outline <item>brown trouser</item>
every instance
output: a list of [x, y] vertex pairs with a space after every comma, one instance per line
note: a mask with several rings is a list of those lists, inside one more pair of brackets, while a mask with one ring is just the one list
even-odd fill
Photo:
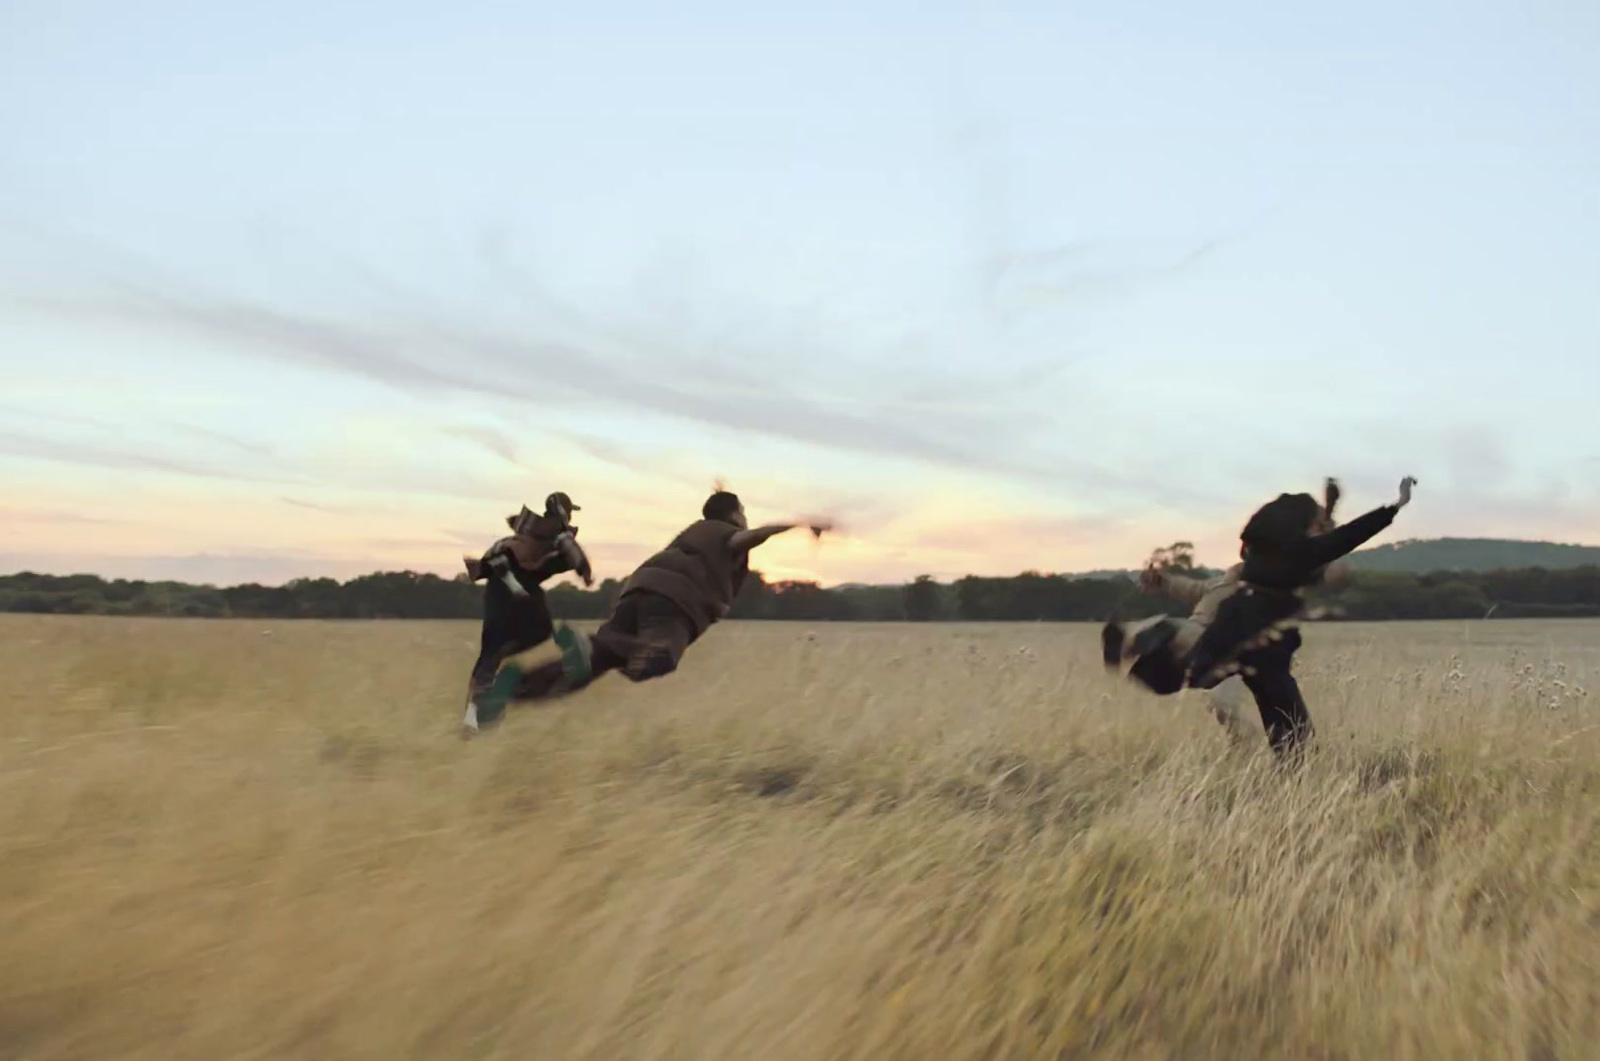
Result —
[[[646, 590], [622, 596], [610, 617], [591, 638], [590, 682], [609, 671], [618, 670], [630, 680], [641, 681], [666, 675], [675, 670], [686, 648], [697, 638], [694, 622], [671, 600]], [[512, 698], [519, 700], [538, 699], [572, 691], [561, 662], [557, 660], [544, 664], [525, 675], [517, 685]]]

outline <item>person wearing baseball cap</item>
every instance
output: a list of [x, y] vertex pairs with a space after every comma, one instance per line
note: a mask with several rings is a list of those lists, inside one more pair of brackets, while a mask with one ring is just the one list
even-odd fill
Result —
[[504, 659], [540, 645], [551, 638], [555, 628], [541, 583], [567, 571], [576, 572], [587, 587], [594, 583], [590, 563], [576, 540], [577, 529], [570, 516], [580, 509], [564, 491], [547, 496], [544, 514], [535, 514], [524, 505], [518, 514], [506, 517], [512, 534], [495, 542], [479, 559], [464, 559], [470, 581], [486, 581], [480, 653], [471, 671], [463, 727], [469, 731], [478, 729], [479, 698], [489, 687]]
[[552, 518], [559, 518], [570, 526], [570, 520], [571, 514], [581, 510], [581, 506], [574, 504], [568, 494], [559, 491], [551, 494], [546, 498], [545, 507], [545, 516]]
[[582, 689], [604, 672], [616, 670], [636, 682], [662, 677], [675, 671], [686, 648], [727, 615], [748, 574], [750, 551], [781, 533], [804, 526], [819, 538], [832, 524], [818, 521], [783, 522], [750, 529], [742, 503], [735, 494], [719, 489], [704, 502], [700, 519], [683, 530], [663, 550], [644, 561], [624, 585], [611, 616], [591, 638], [564, 625], [553, 634], [562, 657], [525, 672], [513, 661], [506, 663], [479, 701], [484, 724], [498, 719], [509, 701], [545, 699]]

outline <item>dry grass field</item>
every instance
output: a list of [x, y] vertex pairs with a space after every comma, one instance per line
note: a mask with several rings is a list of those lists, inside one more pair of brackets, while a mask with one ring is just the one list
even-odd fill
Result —
[[1319, 727], [1318, 752], [1299, 773], [1275, 771], [1260, 742], [1236, 752], [1193, 698], [1158, 702], [1102, 673], [1091, 627], [729, 625], [713, 630], [672, 678], [635, 688], [614, 677], [560, 706], [515, 711], [498, 732], [464, 743], [454, 729], [476, 632], [471, 624], [85, 620], [0, 616], [0, 708], [0, 1058], [89, 1061], [260, 1058], [859, 1061], [1061, 1058], [1153, 1059], [1596, 1058], [1600, 1039], [1600, 623], [1311, 626], [1298, 668]]

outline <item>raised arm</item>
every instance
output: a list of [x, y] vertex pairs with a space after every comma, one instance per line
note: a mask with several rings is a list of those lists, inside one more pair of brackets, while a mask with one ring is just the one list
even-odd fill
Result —
[[1327, 533], [1306, 539], [1306, 558], [1312, 566], [1322, 566], [1337, 561], [1367, 542], [1388, 527], [1398, 513], [1411, 500], [1411, 489], [1417, 481], [1409, 476], [1402, 480], [1397, 501], [1377, 508]]

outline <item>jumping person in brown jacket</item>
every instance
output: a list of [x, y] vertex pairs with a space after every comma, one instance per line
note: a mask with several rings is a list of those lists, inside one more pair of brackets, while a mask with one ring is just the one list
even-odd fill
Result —
[[667, 547], [645, 561], [626, 582], [611, 616], [591, 638], [563, 626], [554, 633], [563, 657], [525, 672], [514, 661], [503, 666], [489, 690], [478, 699], [480, 726], [497, 721], [509, 701], [545, 699], [581, 689], [606, 672], [616, 670], [635, 682], [672, 674], [687, 647], [727, 615], [749, 572], [749, 552], [774, 536], [805, 525], [818, 537], [830, 526], [820, 523], [788, 522], [751, 529], [738, 496], [719, 490], [704, 503], [701, 519], [680, 532]]

